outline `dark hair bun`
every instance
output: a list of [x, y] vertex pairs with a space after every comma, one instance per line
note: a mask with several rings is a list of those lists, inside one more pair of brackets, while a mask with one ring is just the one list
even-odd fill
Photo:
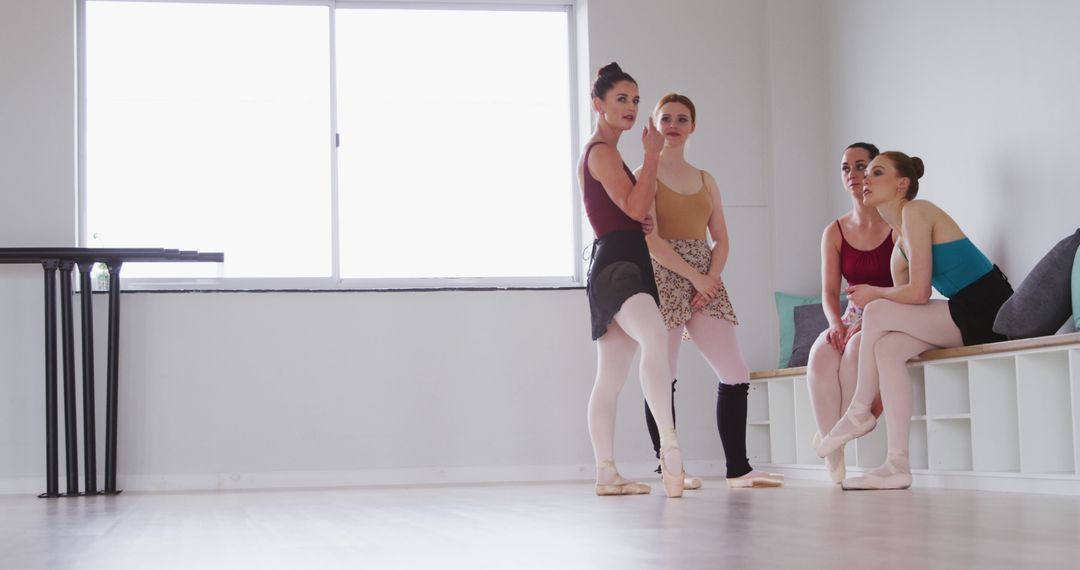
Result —
[[606, 65], [599, 69], [597, 77], [602, 77], [609, 74], [617, 74], [622, 73], [622, 69], [615, 61]]
[[628, 81], [636, 85], [636, 81], [629, 75], [616, 63], [612, 62], [599, 70], [591, 91], [591, 96], [597, 98], [603, 99], [616, 83], [623, 81]]
[[917, 178], [921, 178], [925, 171], [923, 160], [919, 157], [915, 156], [911, 156], [911, 160], [913, 164]]

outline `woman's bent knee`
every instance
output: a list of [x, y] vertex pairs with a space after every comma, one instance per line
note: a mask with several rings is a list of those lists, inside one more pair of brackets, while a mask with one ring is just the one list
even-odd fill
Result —
[[878, 363], [900, 360], [904, 364], [912, 355], [908, 354], [904, 351], [906, 334], [897, 332], [891, 332], [884, 335], [875, 343], [873, 349], [875, 358]]
[[815, 373], [820, 372], [826, 372], [837, 367], [834, 365], [838, 362], [840, 354], [831, 344], [828, 340], [828, 330], [826, 330], [816, 339], [809, 352], [808, 365], [808, 370]]

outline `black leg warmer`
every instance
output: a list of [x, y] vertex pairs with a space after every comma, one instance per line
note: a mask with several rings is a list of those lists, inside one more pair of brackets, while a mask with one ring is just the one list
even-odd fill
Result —
[[749, 385], [746, 383], [731, 385], [719, 383], [716, 412], [718, 429], [726, 458], [728, 478], [739, 477], [748, 473], [752, 470], [747, 457], [746, 442], [747, 403]]

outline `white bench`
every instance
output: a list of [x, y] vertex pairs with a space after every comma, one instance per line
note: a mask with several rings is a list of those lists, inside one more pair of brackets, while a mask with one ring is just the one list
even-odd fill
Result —
[[[913, 389], [913, 413], [910, 440], [910, 454], [916, 485], [1080, 495], [1080, 333], [928, 351], [908, 363]], [[811, 443], [816, 429], [806, 383], [806, 367], [752, 372], [746, 437], [751, 463], [786, 472], [793, 476], [827, 480], [822, 460], [816, 456]], [[884, 418], [872, 433], [848, 444], [846, 457], [850, 473], [882, 464], [887, 450]]]

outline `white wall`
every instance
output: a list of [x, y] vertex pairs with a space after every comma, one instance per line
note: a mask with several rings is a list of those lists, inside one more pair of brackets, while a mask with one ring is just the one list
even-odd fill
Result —
[[773, 224], [775, 290], [806, 296], [820, 292], [820, 236], [824, 226], [842, 212], [834, 209], [831, 201], [821, 199], [830, 192], [839, 194], [841, 189], [836, 166], [843, 147], [835, 148], [829, 145], [830, 116], [825, 112], [828, 107], [827, 45], [823, 5], [820, 1], [793, 0], [774, 0], [767, 3], [768, 25], [765, 32], [768, 49], [767, 70], [769, 78], [769, 151], [766, 155], [769, 163]]
[[2, 86], [0, 97], [0, 244], [17, 244], [27, 246], [75, 246], [76, 230], [71, 221], [76, 214], [76, 135], [75, 24], [74, 2], [55, 0], [28, 2], [17, 0], [0, 0], [0, 79]]
[[[590, 477], [592, 460], [584, 414], [595, 366], [583, 290], [534, 292], [125, 294], [122, 314], [120, 486], [132, 489]], [[588, 68], [616, 59], [640, 81], [647, 106], [668, 88], [686, 92], [698, 103], [702, 119], [689, 158], [716, 175], [724, 192], [734, 246], [725, 279], [743, 324], [739, 333], [751, 368], [768, 368], [775, 357], [771, 293], [773, 260], [769, 178], [769, 95], [762, 5], [752, 0], [654, 2], [611, 0], [588, 0]], [[75, 236], [74, 4], [71, 0], [3, 1], [0, 7], [0, 69], [3, 73], [0, 185], [2, 246], [72, 244]], [[0, 363], [0, 491], [37, 492], [44, 484], [43, 372], [40, 269], [0, 266]], [[681, 358], [679, 416], [684, 448], [700, 472], [722, 473], [714, 420], [714, 378], [691, 348]], [[652, 454], [641, 416], [641, 397], [635, 374], [622, 396], [616, 454], [624, 464], [641, 463], [628, 474], [645, 476]], [[105, 298], [97, 302], [99, 395], [103, 401]], [[630, 135], [621, 146], [631, 164], [641, 159]]]
[[[21, 246], [75, 246], [76, 221], [75, 24], [74, 1], [25, 2], [18, 0], [0, 0], [0, 247]], [[44, 474], [44, 424], [42, 290], [40, 268], [0, 265], [0, 406], [0, 481], [24, 473]]]
[[1080, 3], [1069, 0], [1004, 1], [968, 0], [937, 1], [831, 0], [826, 4], [830, 43], [832, 139], [835, 148], [857, 138], [874, 142], [883, 149], [895, 149], [921, 156], [927, 164], [919, 195], [944, 207], [978, 245], [1009, 275], [1015, 287], [1052, 245], [1080, 226], [1080, 190], [1070, 169], [1080, 151], [1080, 112], [1076, 109], [1080, 96]]

